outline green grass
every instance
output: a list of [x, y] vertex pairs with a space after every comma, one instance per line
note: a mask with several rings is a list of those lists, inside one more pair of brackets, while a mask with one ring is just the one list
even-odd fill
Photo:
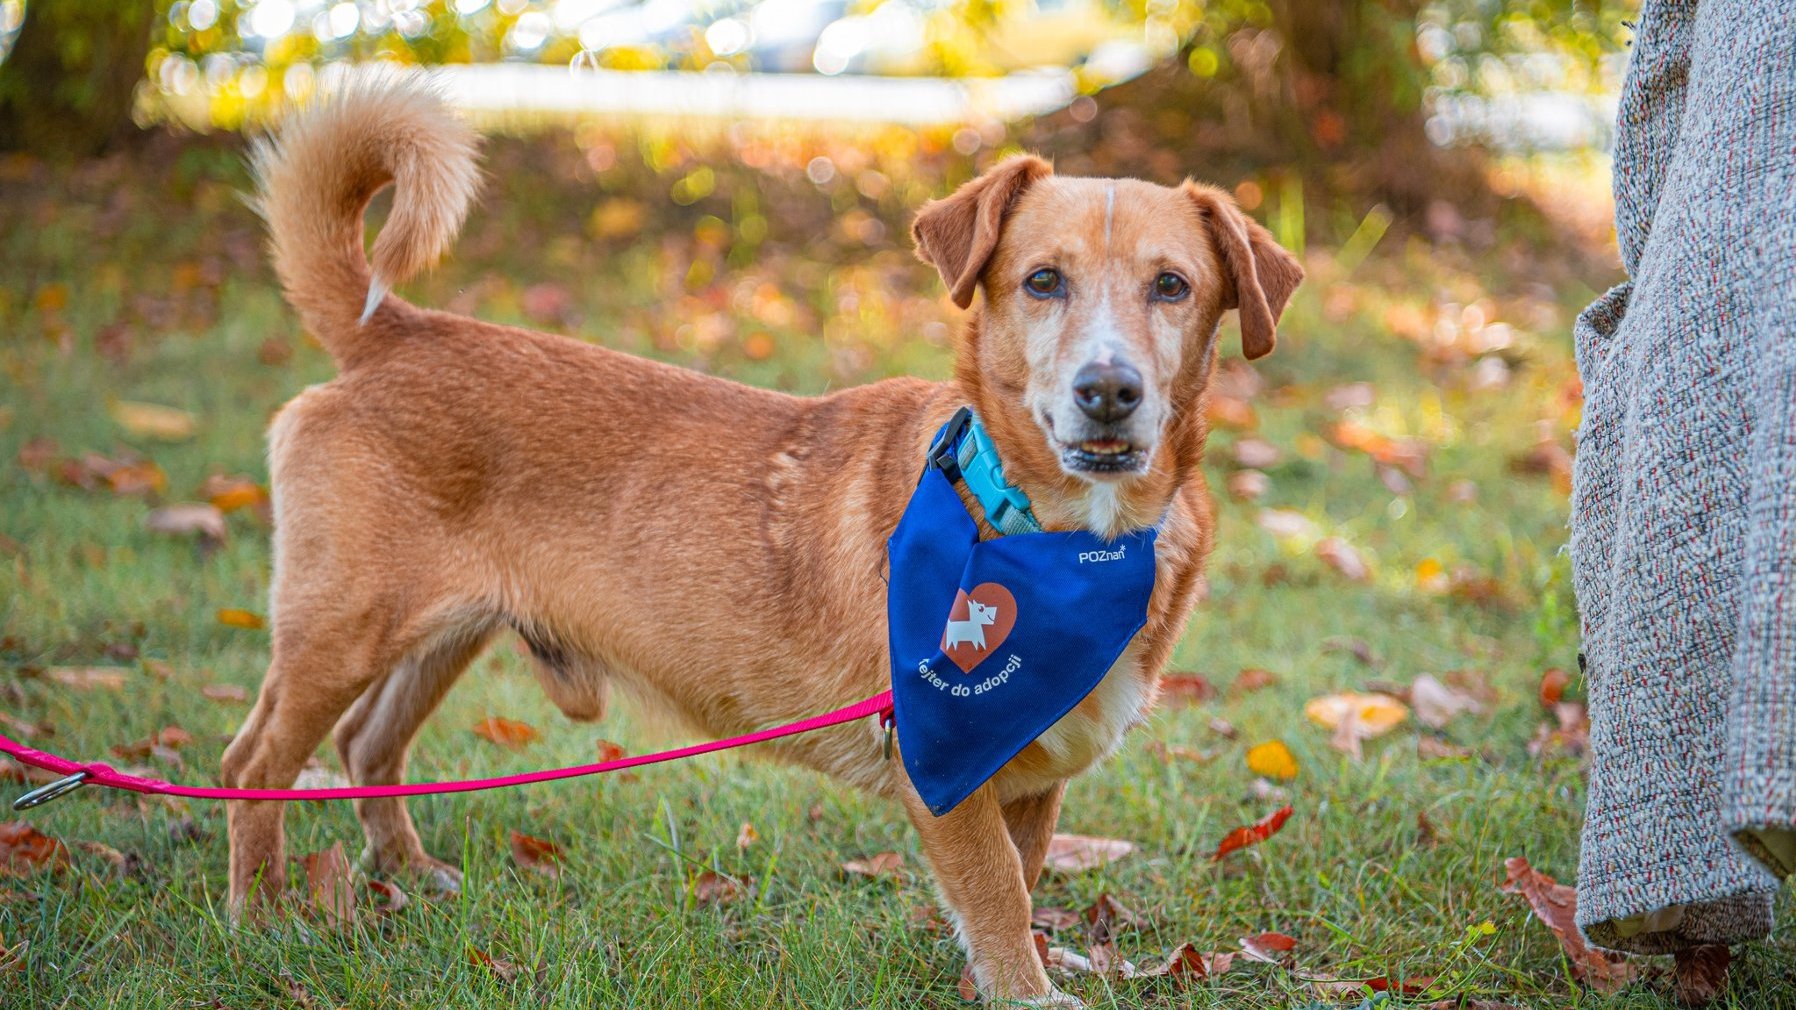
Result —
[[[1271, 689], [1159, 713], [1107, 764], [1071, 785], [1062, 829], [1135, 840], [1136, 855], [1090, 874], [1046, 877], [1036, 903], [1079, 908], [1107, 890], [1145, 914], [1146, 927], [1120, 936], [1122, 955], [1146, 964], [1182, 942], [1224, 951], [1249, 932], [1290, 932], [1304, 966], [1343, 975], [1440, 975], [1432, 1000], [1464, 995], [1539, 1007], [1639, 1008], [1668, 1006], [1662, 979], [1604, 998], [1572, 986], [1552, 935], [1496, 884], [1505, 857], [1520, 855], [1566, 882], [1574, 877], [1584, 784], [1575, 758], [1529, 756], [1541, 670], [1574, 664], [1576, 628], [1562, 554], [1566, 499], [1548, 480], [1509, 467], [1542, 436], [1568, 442], [1569, 313], [1611, 279], [1601, 268], [1540, 278], [1527, 247], [1472, 255], [1393, 237], [1351, 275], [1320, 250], [1262, 374], [1258, 434], [1284, 450], [1263, 503], [1239, 504], [1220, 494], [1236, 432], [1218, 432], [1210, 459], [1221, 519], [1207, 596], [1173, 663], [1225, 683], [1247, 666], [1280, 674]], [[0, 877], [0, 938], [25, 947], [24, 969], [0, 975], [0, 1006], [954, 1007], [961, 957], [952, 936], [921, 914], [934, 900], [913, 836], [899, 812], [804, 771], [772, 767], [742, 755], [695, 760], [620, 777], [414, 801], [427, 847], [466, 869], [466, 892], [334, 931], [314, 919], [273, 930], [233, 929], [221, 915], [226, 863], [223, 807], [86, 791], [27, 815], [35, 827], [64, 841], [95, 840], [142, 857], [142, 872], [122, 878], [83, 852], [69, 871]], [[219, 608], [266, 609], [267, 531], [242, 512], [216, 552], [144, 529], [145, 500], [78, 490], [13, 462], [31, 439], [54, 438], [62, 455], [135, 449], [167, 472], [167, 500], [191, 499], [208, 473], [264, 474], [262, 431], [272, 410], [331, 366], [297, 331], [262, 264], [256, 223], [232, 198], [241, 170], [214, 146], [190, 145], [160, 159], [60, 173], [12, 164], [0, 208], [0, 393], [0, 710], [56, 730], [31, 742], [90, 760], [172, 724], [195, 735], [167, 777], [212, 783], [221, 749], [246, 709], [202, 697], [204, 684], [256, 686], [266, 661], [266, 633], [220, 625]], [[814, 229], [857, 203], [792, 180], [723, 171], [710, 206], [659, 207], [667, 179], [635, 169], [582, 180], [563, 144], [501, 146], [494, 190], [475, 215], [457, 260], [407, 293], [424, 304], [463, 303], [488, 318], [525, 321], [530, 284], [561, 285], [578, 336], [805, 393], [895, 373], [946, 375], [948, 310], [935, 282], [892, 241], [904, 224], [897, 203], [867, 206], [887, 236], [870, 244]], [[479, 661], [420, 735], [413, 779], [490, 775], [592, 759], [595, 736], [641, 751], [672, 742], [627, 712], [594, 728], [560, 721], [513, 652], [502, 648]], [[1419, 761], [1412, 721], [1347, 760], [1300, 714], [1307, 699], [1335, 690], [1464, 668], [1485, 674], [1498, 700], [1444, 733], [1478, 753], [1472, 760]], [[1320, 998], [1286, 971], [1249, 964], [1194, 988], [1077, 976], [1060, 983], [1096, 1006], [1298, 1007]], [[1365, 424], [1430, 443], [1428, 473], [1405, 495], [1386, 488], [1366, 458], [1327, 445], [1326, 389], [1361, 379], [1378, 389]], [[1303, 766], [1288, 787], [1296, 815], [1278, 837], [1217, 866], [1207, 858], [1222, 835], [1277, 805], [1251, 796], [1245, 748], [1277, 737]], [[1471, 357], [1430, 353], [1419, 336], [1470, 305], [1514, 328], [1507, 385], [1477, 392]], [[1260, 507], [1293, 508], [1366, 552], [1375, 577], [1347, 583], [1301, 544], [1281, 545], [1255, 523]], [[1727, 1006], [1795, 1005], [1788, 948], [1764, 943], [1738, 962]], [[116, 398], [176, 405], [198, 416], [196, 436], [175, 444], [134, 441], [105, 410]], [[359, 849], [361, 835], [347, 803], [293, 807], [289, 850]], [[1481, 603], [1423, 591], [1415, 571], [1426, 559], [1490, 576], [1506, 599]], [[621, 195], [654, 207], [644, 233], [597, 242], [585, 231], [597, 206]], [[562, 844], [568, 870], [556, 881], [514, 867], [506, 843], [513, 828]], [[99, 664], [128, 668], [128, 690], [77, 692], [43, 675], [48, 668]], [[529, 721], [544, 737], [519, 753], [501, 750], [468, 731], [487, 714]], [[753, 879], [752, 897], [723, 908], [699, 904], [692, 883], [706, 869]], [[902, 852], [908, 869], [896, 881], [847, 878], [838, 864], [884, 850]], [[773, 233], [760, 243], [733, 234], [730, 210], [757, 189]], [[1162, 760], [1153, 742], [1220, 751], [1211, 763]], [[520, 966], [511, 978], [469, 960], [472, 949]], [[732, 279], [746, 275], [784, 289], [789, 305]], [[1218, 716], [1240, 729], [1232, 742], [1206, 728]], [[1363, 640], [1372, 664], [1330, 645]], [[744, 852], [734, 842], [744, 821], [761, 837]], [[293, 352], [283, 363], [263, 361], [267, 341]], [[1449, 495], [1458, 480], [1476, 485], [1470, 504]], [[1432, 845], [1419, 839], [1418, 814], [1437, 827]]]

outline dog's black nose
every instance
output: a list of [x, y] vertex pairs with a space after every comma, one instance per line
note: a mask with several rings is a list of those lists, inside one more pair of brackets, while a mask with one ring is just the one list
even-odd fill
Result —
[[1113, 422], [1122, 420], [1134, 412], [1141, 402], [1143, 389], [1141, 374], [1132, 366], [1123, 360], [1103, 363], [1091, 362], [1080, 368], [1073, 378], [1073, 390], [1075, 401], [1082, 412], [1092, 419], [1101, 422]]

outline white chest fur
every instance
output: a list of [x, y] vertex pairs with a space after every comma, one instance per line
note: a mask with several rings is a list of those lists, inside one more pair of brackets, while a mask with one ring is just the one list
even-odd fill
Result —
[[1105, 757], [1115, 749], [1127, 729], [1143, 717], [1150, 698], [1150, 686], [1139, 674], [1139, 647], [1132, 643], [1107, 672], [1088, 698], [1039, 737], [1037, 742], [1053, 757], [1058, 769], [1068, 775], [1075, 774]]

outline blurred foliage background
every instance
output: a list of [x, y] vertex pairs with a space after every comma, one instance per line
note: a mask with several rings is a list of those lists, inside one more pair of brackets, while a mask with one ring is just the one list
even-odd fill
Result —
[[[1234, 180], [1270, 170], [1272, 186], [1291, 196], [1307, 188], [1319, 208], [1342, 196], [1383, 203], [1401, 217], [1443, 197], [1487, 208], [1487, 149], [1602, 146], [1607, 115], [1586, 98], [1613, 92], [1621, 64], [1623, 22], [1633, 4], [1585, 0], [855, 0], [129, 0], [0, 0], [0, 42], [11, 54], [0, 67], [0, 148], [63, 157], [114, 149], [157, 123], [199, 130], [252, 127], [313, 92], [334, 64], [365, 59], [482, 68], [528, 65], [568, 68], [567, 76], [534, 76], [516, 111], [551, 110], [566, 93], [608, 85], [602, 71], [801, 75], [814, 79], [897, 76], [967, 81], [1005, 79], [1060, 88], [1066, 113], [1015, 140], [1063, 155], [1090, 149], [1105, 130], [1137, 136], [1133, 173], [1164, 177], [1187, 165]], [[964, 156], [1001, 131], [974, 107], [953, 143]], [[1124, 113], [1100, 123], [1089, 97], [1117, 84], [1104, 106]], [[796, 118], [829, 123], [827, 105]]]

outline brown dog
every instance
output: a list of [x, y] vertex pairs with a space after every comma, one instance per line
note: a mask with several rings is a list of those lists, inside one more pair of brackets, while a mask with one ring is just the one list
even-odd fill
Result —
[[[1213, 529], [1202, 469], [1206, 398], [1221, 313], [1238, 307], [1248, 357], [1271, 350], [1275, 323], [1302, 270], [1219, 190], [1057, 176], [1037, 157], [1015, 157], [921, 211], [913, 227], [920, 257], [937, 267], [963, 309], [985, 290], [961, 337], [952, 382], [897, 379], [810, 399], [755, 389], [569, 339], [417, 308], [385, 292], [429, 263], [450, 243], [477, 186], [473, 138], [425, 87], [390, 80], [354, 86], [291, 123], [255, 157], [278, 272], [288, 298], [342, 369], [336, 380], [301, 392], [274, 420], [269, 437], [276, 520], [271, 664], [255, 706], [223, 758], [229, 786], [286, 787], [330, 730], [354, 783], [399, 783], [414, 732], [493, 635], [514, 628], [532, 647], [544, 691], [573, 719], [600, 718], [614, 678], [709, 735], [735, 734], [817, 713], [888, 687], [883, 548], [914, 486], [930, 438], [960, 405], [973, 405], [1044, 527], [1116, 533], [1163, 521], [1149, 621], [1091, 696], [947, 816], [931, 816], [870, 723], [787, 739], [774, 752], [905, 804], [985, 996], [1070, 1005], [1050, 984], [1030, 942], [1031, 898], [1067, 780], [1107, 754], [1153, 702], [1159, 675], [1190, 614]], [[229, 806], [232, 909], [278, 892], [285, 874], [281, 803], [235, 802]], [[369, 869], [423, 871], [452, 886], [457, 872], [424, 852], [402, 800], [359, 801]], [[364, 207], [389, 182], [397, 195], [369, 265], [362, 252]], [[842, 632], [822, 646], [806, 631], [821, 622]]]

